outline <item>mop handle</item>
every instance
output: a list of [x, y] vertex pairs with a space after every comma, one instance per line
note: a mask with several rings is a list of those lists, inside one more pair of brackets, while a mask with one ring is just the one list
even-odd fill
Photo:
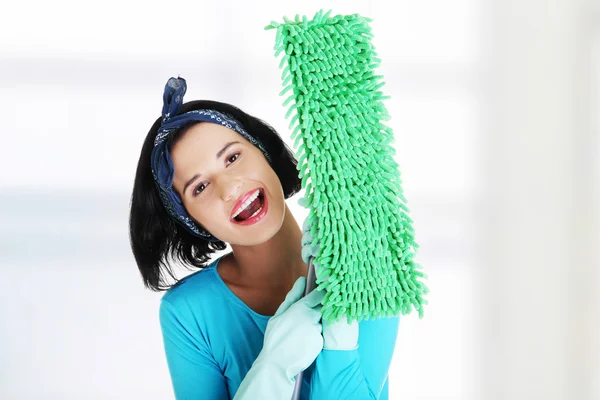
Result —
[[[316, 286], [316, 276], [315, 271], [313, 265], [313, 257], [310, 257], [307, 276], [305, 289], [304, 296], [308, 295]], [[303, 375], [304, 371], [300, 371], [295, 378], [295, 386], [293, 395], [291, 400], [300, 400], [300, 394], [302, 386], [303, 379]]]

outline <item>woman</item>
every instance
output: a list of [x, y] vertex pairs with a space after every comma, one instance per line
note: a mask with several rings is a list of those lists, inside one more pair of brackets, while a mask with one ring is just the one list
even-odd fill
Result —
[[[305, 369], [301, 399], [387, 399], [387, 374], [397, 334], [398, 317], [350, 324], [345, 321], [329, 324], [321, 322], [321, 302], [325, 293], [315, 290], [302, 299], [308, 262], [302, 255], [302, 231], [285, 201], [301, 189], [294, 156], [274, 129], [264, 122], [230, 105], [212, 101], [194, 101], [182, 104], [187, 82], [181, 78], [170, 78], [165, 87], [162, 117], [153, 124], [143, 145], [134, 183], [130, 219], [130, 235], [132, 250], [146, 286], [154, 290], [168, 290], [161, 301], [160, 320], [168, 366], [177, 399], [288, 399], [292, 396], [295, 376]], [[201, 269], [171, 286], [167, 281], [175, 279], [172, 267], [174, 260]], [[228, 243], [233, 251], [212, 261], [210, 255], [225, 249]]]

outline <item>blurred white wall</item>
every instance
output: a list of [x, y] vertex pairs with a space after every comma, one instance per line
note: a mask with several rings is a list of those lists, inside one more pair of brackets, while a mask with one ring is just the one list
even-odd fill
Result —
[[[0, 27], [0, 114], [3, 122], [0, 164], [0, 364], [0, 399], [172, 399], [156, 313], [160, 295], [144, 290], [128, 245], [127, 226], [129, 196], [141, 143], [162, 106], [162, 89], [167, 78], [180, 74], [189, 81], [186, 99], [207, 98], [230, 102], [270, 122], [285, 137], [290, 136], [282, 102], [279, 62], [273, 55], [274, 32], [262, 30], [270, 21], [330, 8], [335, 13], [359, 13], [373, 18], [374, 43], [383, 62], [380, 72], [384, 75], [401, 171], [420, 247], [417, 259], [429, 274], [430, 300], [423, 321], [413, 316], [403, 318], [390, 375], [390, 399], [578, 399], [600, 399], [600, 283], [598, 243], [600, 238], [599, 183], [600, 4], [591, 0], [504, 0], [408, 1], [198, 2], [105, 1], [94, 5], [61, 0], [48, 3], [38, 1], [4, 4], [5, 21]], [[299, 221], [306, 215], [294, 197], [288, 201]]]
[[489, 41], [484, 50], [487, 74], [482, 86], [488, 95], [484, 101], [483, 128], [486, 137], [482, 149], [480, 185], [483, 195], [478, 214], [482, 245], [479, 249], [478, 263], [483, 269], [481, 274], [480, 333], [482, 348], [480, 358], [483, 368], [482, 399], [599, 399], [598, 382], [600, 375], [598, 352], [600, 306], [598, 260], [599, 219], [598, 208], [598, 80], [600, 68], [596, 55], [600, 30], [600, 6], [590, 1], [507, 1], [492, 3], [484, 20], [489, 24], [483, 31]]

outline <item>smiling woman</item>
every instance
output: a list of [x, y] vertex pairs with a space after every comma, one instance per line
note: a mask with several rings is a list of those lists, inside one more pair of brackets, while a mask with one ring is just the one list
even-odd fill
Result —
[[[397, 335], [398, 318], [330, 323], [321, 321], [324, 290], [314, 290], [304, 297], [308, 267], [302, 254], [303, 233], [285, 201], [301, 189], [296, 159], [276, 131], [264, 122], [228, 104], [211, 101], [181, 102], [186, 88], [185, 79], [171, 78], [165, 87], [163, 114], [150, 129], [141, 151], [134, 184], [130, 216], [130, 236], [131, 246], [145, 285], [154, 290], [167, 290], [161, 301], [160, 320], [166, 356], [175, 394], [177, 399], [238, 400], [291, 398], [297, 374], [306, 371], [298, 383], [302, 385], [301, 399], [328, 399], [334, 397], [387, 399], [387, 375]], [[170, 258], [200, 270], [177, 282]], [[231, 245], [231, 252], [209, 263], [210, 255]]]
[[[171, 154], [174, 166], [173, 186], [189, 215], [214, 236], [225, 242], [248, 245], [264, 242], [279, 230], [284, 216], [284, 205], [285, 195], [281, 184], [276, 173], [271, 167], [263, 152], [235, 131], [224, 126], [208, 122], [199, 122], [190, 126], [174, 137], [171, 143]], [[270, 204], [270, 209], [261, 207], [263, 198]], [[256, 225], [251, 228], [240, 230], [240, 226]], [[253, 216], [260, 209], [261, 213]]]
[[[173, 161], [178, 165], [171, 173], [173, 184], [184, 206], [189, 205], [193, 210], [190, 216], [196, 226], [210, 225], [208, 229], [218, 240], [208, 241], [202, 240], [180, 220], [171, 216], [163, 204], [160, 188], [155, 183], [151, 167], [156, 138], [163, 119], [157, 119], [151, 128], [142, 147], [133, 188], [130, 216], [130, 239], [132, 249], [146, 287], [157, 291], [169, 289], [177, 279], [171, 265], [163, 260], [172, 256], [186, 267], [205, 268], [211, 255], [226, 248], [227, 237], [220, 237], [222, 230], [217, 216], [212, 214], [218, 206], [210, 201], [211, 196], [218, 196], [211, 184], [215, 182], [220, 191], [238, 190], [237, 187], [220, 187], [221, 183], [243, 185], [240, 189], [254, 189], [252, 180], [241, 182], [246, 178], [240, 175], [245, 166], [249, 179], [256, 176], [259, 171], [252, 172], [248, 169], [261, 165], [261, 171], [268, 170], [268, 179], [272, 186], [274, 173], [283, 195], [273, 188], [274, 194], [288, 199], [300, 190], [300, 183], [296, 169], [297, 162], [292, 152], [274, 129], [265, 122], [247, 114], [233, 105], [212, 101], [200, 100], [181, 104], [181, 114], [202, 110], [211, 110], [231, 116], [264, 145], [265, 151], [272, 157], [269, 164], [265, 158], [260, 159], [255, 148], [250, 141], [228, 128], [216, 124], [191, 121], [172, 132], [166, 141], [167, 154], [173, 150]], [[226, 209], [225, 205], [221, 204], [221, 219]], [[225, 168], [236, 164], [233, 169]], [[233, 206], [230, 198], [227, 203]]]

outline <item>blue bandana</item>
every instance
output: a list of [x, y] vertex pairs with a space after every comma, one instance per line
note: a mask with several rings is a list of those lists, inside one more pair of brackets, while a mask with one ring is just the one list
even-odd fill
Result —
[[174, 174], [174, 165], [167, 146], [169, 135], [186, 125], [197, 122], [209, 122], [225, 126], [241, 135], [262, 151], [270, 164], [271, 159], [261, 143], [246, 132], [242, 125], [229, 115], [212, 110], [193, 110], [183, 114], [179, 114], [187, 87], [186, 82], [183, 78], [170, 78], [165, 87], [163, 98], [162, 123], [157, 133], [151, 157], [151, 169], [162, 201], [167, 211], [173, 218], [184, 226], [194, 235], [214, 242], [219, 240], [197, 225], [189, 215], [182, 203], [181, 199], [172, 186]]

